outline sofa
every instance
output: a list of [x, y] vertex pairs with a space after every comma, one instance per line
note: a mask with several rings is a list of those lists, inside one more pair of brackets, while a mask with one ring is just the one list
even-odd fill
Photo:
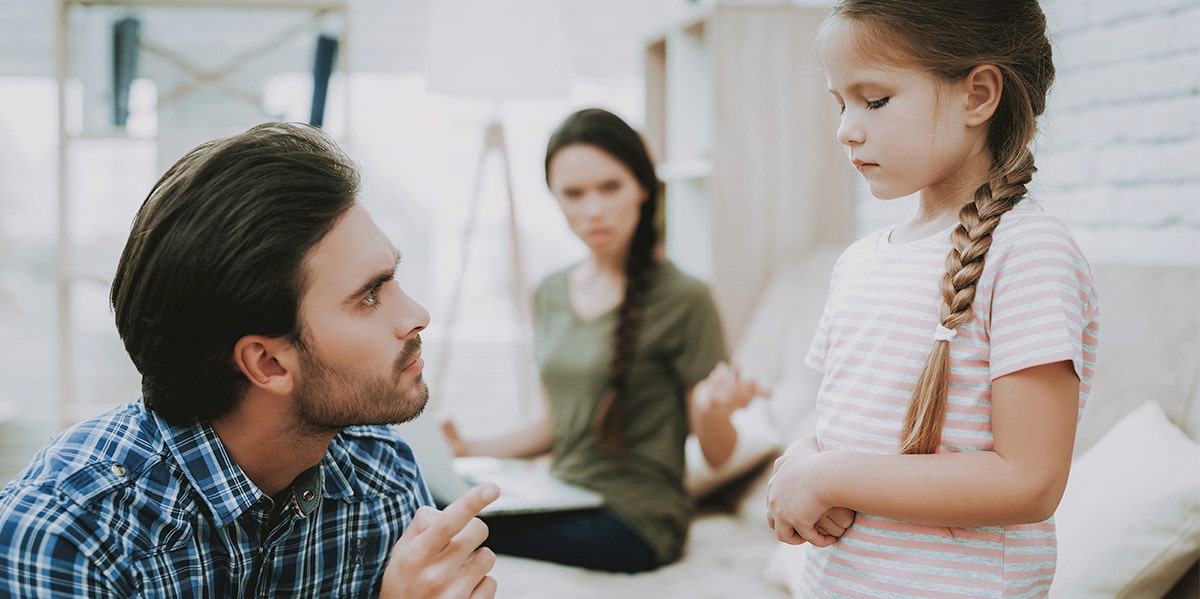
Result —
[[[1093, 390], [1079, 425], [1072, 473], [1056, 518], [1059, 534], [1058, 570], [1051, 597], [1200, 597], [1200, 444], [1200, 284], [1200, 267], [1113, 265], [1094, 266], [1101, 309], [1100, 347]], [[811, 430], [818, 377], [802, 363], [819, 315], [838, 248], [812, 250], [793, 264], [777, 269], [758, 301], [733, 353], [745, 371], [774, 390], [735, 415], [740, 440], [732, 460], [716, 472], [706, 467], [694, 440], [689, 440], [687, 483], [698, 505], [683, 559], [649, 573], [633, 575], [600, 573], [501, 555], [493, 571], [500, 599], [648, 597], [783, 599], [793, 595], [806, 548], [779, 544], [766, 524], [766, 488], [771, 461], [786, 444]]]

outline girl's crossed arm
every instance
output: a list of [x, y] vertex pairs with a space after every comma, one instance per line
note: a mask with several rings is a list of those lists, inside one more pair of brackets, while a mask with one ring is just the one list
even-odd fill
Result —
[[1044, 521], [1054, 513], [1064, 491], [1072, 455], [1079, 403], [1079, 380], [1068, 360], [1022, 370], [992, 381], [992, 408], [993, 450], [921, 455], [882, 455], [845, 451], [830, 451], [784, 460], [772, 478], [768, 494], [769, 518], [791, 525], [799, 537], [779, 535], [784, 542], [826, 545], [834, 539], [820, 533], [814, 526], [832, 507], [844, 507], [855, 511], [929, 526], [966, 527], [1003, 525]]

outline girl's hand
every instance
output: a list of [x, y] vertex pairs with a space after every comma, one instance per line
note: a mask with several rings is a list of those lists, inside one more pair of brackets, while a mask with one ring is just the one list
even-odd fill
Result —
[[816, 527], [817, 531], [828, 536], [840, 538], [853, 523], [856, 516], [856, 512], [844, 507], [835, 507], [828, 511], [822, 519], [817, 523]]
[[810, 453], [813, 446], [806, 438], [791, 447], [776, 463], [775, 470], [768, 487], [768, 525], [775, 529], [778, 540], [791, 544], [800, 544], [808, 542], [818, 547], [825, 547], [835, 542], [853, 522], [855, 514], [852, 510], [827, 504], [819, 496], [819, 478], [816, 471], [822, 456], [818, 453]]
[[802, 459], [806, 457], [820, 453], [820, 449], [816, 439], [815, 434], [810, 434], [797, 440], [787, 447], [783, 454], [774, 461], [772, 473], [778, 472], [781, 466], [790, 459], [795, 458]]

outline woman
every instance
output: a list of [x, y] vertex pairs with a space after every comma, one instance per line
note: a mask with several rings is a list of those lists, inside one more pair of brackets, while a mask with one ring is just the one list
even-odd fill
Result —
[[659, 257], [656, 217], [660, 187], [651, 158], [639, 135], [616, 115], [594, 107], [571, 114], [549, 138], [545, 162], [547, 183], [573, 232], [588, 246], [589, 255], [578, 263], [548, 276], [537, 288], [534, 305], [535, 358], [538, 365], [546, 410], [534, 421], [499, 438], [464, 441], [450, 422], [443, 426], [456, 454], [522, 458], [552, 451], [552, 474], [564, 481], [597, 490], [607, 501], [602, 508], [544, 515], [490, 518], [488, 546], [501, 553], [602, 570], [640, 572], [674, 561], [681, 555], [691, 515], [690, 499], [683, 488], [684, 443], [689, 431], [696, 432], [707, 460], [716, 468], [730, 456], [737, 438], [729, 416], [758, 393], [755, 383], [741, 381], [735, 368], [725, 363], [727, 353], [719, 317], [708, 287]]

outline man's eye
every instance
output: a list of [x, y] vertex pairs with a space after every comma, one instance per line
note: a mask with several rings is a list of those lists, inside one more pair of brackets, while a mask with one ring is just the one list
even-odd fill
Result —
[[362, 301], [362, 305], [369, 307], [376, 307], [379, 305], [378, 300], [378, 293], [379, 289], [377, 288], [367, 293], [364, 297]]

